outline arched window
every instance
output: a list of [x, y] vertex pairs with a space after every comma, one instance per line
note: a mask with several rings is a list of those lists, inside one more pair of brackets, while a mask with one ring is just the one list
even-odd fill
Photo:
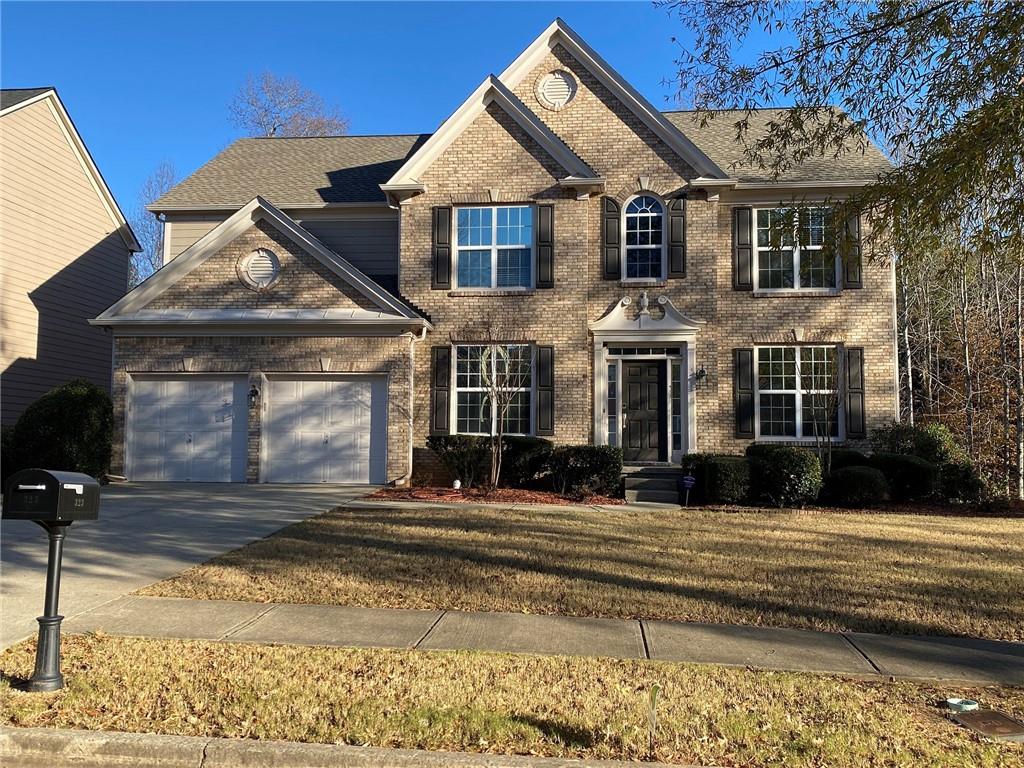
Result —
[[664, 207], [655, 197], [648, 195], [639, 195], [628, 202], [625, 208], [625, 240], [624, 279], [660, 279], [665, 276], [664, 257]]

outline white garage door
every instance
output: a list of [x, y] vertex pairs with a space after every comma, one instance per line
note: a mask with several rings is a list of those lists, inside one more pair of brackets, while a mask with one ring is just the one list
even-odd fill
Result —
[[269, 378], [267, 386], [267, 413], [264, 428], [266, 470], [264, 479], [269, 482], [373, 484], [384, 484], [386, 474], [387, 390], [385, 377], [361, 377], [342, 378]]
[[128, 477], [134, 480], [213, 482], [244, 482], [247, 432], [246, 377], [215, 378], [203, 376], [156, 377], [137, 377], [132, 382], [129, 412]]

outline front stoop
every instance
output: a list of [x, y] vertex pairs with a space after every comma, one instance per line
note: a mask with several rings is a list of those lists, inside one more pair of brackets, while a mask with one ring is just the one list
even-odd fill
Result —
[[[0, 765], [13, 768], [107, 768], [114, 765], [123, 768], [281, 768], [588, 768], [629, 768], [637, 764], [624, 761], [551, 758], [446, 752], [273, 741], [39, 728], [0, 727]], [[666, 764], [645, 763], [655, 768]]]
[[679, 479], [683, 474], [681, 468], [670, 464], [653, 464], [649, 465], [628, 465], [623, 467], [623, 474], [626, 502], [631, 503], [642, 503], [679, 505]]

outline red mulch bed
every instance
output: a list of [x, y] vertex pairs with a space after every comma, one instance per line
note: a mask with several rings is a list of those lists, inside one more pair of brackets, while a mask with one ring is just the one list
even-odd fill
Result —
[[626, 503], [621, 499], [597, 495], [585, 497], [581, 499], [572, 499], [552, 492], [509, 488], [500, 488], [489, 491], [485, 489], [473, 488], [456, 490], [446, 487], [416, 486], [408, 488], [382, 488], [371, 494], [368, 498], [373, 499], [397, 501], [417, 501], [447, 503], [549, 504], [556, 505], [618, 505]]

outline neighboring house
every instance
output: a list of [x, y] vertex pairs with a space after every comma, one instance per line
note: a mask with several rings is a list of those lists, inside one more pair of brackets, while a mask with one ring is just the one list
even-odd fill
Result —
[[[821, 256], [822, 214], [811, 210], [799, 247], [765, 248], [780, 200], [831, 200], [871, 181], [891, 166], [876, 148], [799, 164], [776, 181], [745, 165], [728, 115], [700, 129], [686, 113], [660, 113], [560, 20], [555, 22], [499, 76], [490, 76], [433, 135], [239, 140], [150, 207], [166, 217], [167, 264], [94, 322], [113, 329], [118, 349], [114, 388], [125, 471], [133, 479], [400, 483], [433, 466], [424, 444], [428, 435], [490, 431], [481, 367], [503, 357], [485, 354], [486, 326], [505, 344], [500, 351], [526, 363], [532, 375], [517, 388], [507, 430], [569, 443], [622, 444], [626, 462], [673, 461], [692, 451], [740, 452], [753, 440], [811, 441], [810, 389], [839, 388], [838, 439], [855, 443], [896, 415], [893, 270], [849, 247], [844, 258]], [[757, 113], [752, 131], [762, 130], [771, 113]]]
[[54, 88], [0, 89], [0, 401], [3, 425], [12, 424], [31, 401], [72, 378], [83, 377], [106, 389], [110, 390], [113, 346], [109, 334], [87, 322], [127, 291], [131, 253], [140, 248]]

